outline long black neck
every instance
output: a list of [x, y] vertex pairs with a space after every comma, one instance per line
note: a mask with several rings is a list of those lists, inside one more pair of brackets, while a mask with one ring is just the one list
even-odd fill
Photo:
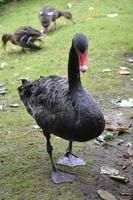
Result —
[[73, 90], [75, 88], [80, 87], [82, 86], [80, 78], [79, 64], [78, 57], [76, 53], [75, 48], [73, 47], [73, 43], [69, 53], [68, 69], [68, 76], [69, 90]]

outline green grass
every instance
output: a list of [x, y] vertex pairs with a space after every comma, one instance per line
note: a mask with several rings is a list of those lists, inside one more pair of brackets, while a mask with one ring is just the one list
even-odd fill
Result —
[[[82, 199], [83, 195], [79, 189], [80, 183], [89, 184], [92, 178], [89, 173], [89, 169], [92, 163], [86, 155], [85, 158], [87, 161], [87, 166], [82, 168], [77, 168], [73, 170], [79, 174], [74, 184], [68, 184], [56, 185], [52, 183], [49, 177], [51, 168], [49, 159], [45, 149], [45, 141], [41, 132], [32, 128], [35, 123], [22, 106], [15, 108], [11, 108], [7, 106], [12, 103], [20, 103], [19, 97], [17, 92], [17, 88], [21, 83], [17, 80], [22, 77], [26, 77], [32, 80], [37, 79], [41, 75], [48, 76], [46, 75], [54, 74], [67, 77], [67, 66], [68, 54], [73, 35], [78, 32], [82, 32], [86, 34], [89, 39], [90, 45], [88, 55], [88, 60], [89, 68], [87, 73], [82, 75], [82, 81], [84, 85], [98, 100], [103, 99], [100, 106], [103, 108], [110, 106], [110, 99], [119, 97], [131, 97], [132, 93], [131, 84], [132, 75], [126, 76], [119, 76], [118, 71], [120, 66], [125, 66], [129, 67], [132, 74], [132, 65], [127, 64], [122, 57], [124, 53], [133, 51], [133, 46], [132, 33], [133, 27], [132, 0], [116, 0], [89, 0], [71, 0], [72, 6], [71, 11], [76, 22], [75, 25], [63, 18], [57, 20], [57, 29], [48, 34], [42, 45], [43, 49], [37, 52], [30, 52], [22, 53], [20, 46], [13, 50], [13, 45], [9, 43], [6, 51], [0, 49], [0, 64], [6, 62], [7, 66], [0, 70], [0, 84], [5, 84], [8, 93], [4, 96], [0, 95], [0, 105], [4, 103], [8, 108], [4, 111], [0, 111], [0, 128], [1, 144], [0, 148], [1, 160], [1, 186], [0, 190], [3, 199], [17, 200], [23, 198], [30, 200], [50, 200], [57, 199], [61, 200]], [[62, 1], [54, 0], [46, 1], [42, 0], [34, 1], [29, 0], [23, 2], [7, 4], [0, 12], [0, 35], [7, 32], [13, 32], [19, 27], [23, 25], [30, 25], [41, 30], [42, 28], [39, 22], [38, 15], [38, 11], [44, 4], [54, 6], [59, 9], [66, 10], [68, 1]], [[53, 136], [52, 141], [54, 148], [54, 159], [57, 159], [65, 150], [67, 146], [67, 142]], [[74, 149], [75, 153], [79, 154], [84, 151], [84, 144], [76, 143]], [[112, 18], [107, 17], [107, 13], [118, 13], [118, 17]], [[110, 68], [112, 72], [102, 73], [104, 68]], [[94, 7], [94, 10], [89, 10], [89, 7]]]

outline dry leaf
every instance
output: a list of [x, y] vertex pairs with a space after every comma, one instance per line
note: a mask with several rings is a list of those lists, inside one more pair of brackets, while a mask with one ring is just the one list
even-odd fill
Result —
[[33, 125], [33, 128], [35, 129], [39, 129], [41, 128], [37, 125]]
[[2, 105], [0, 105], [0, 110], [4, 110], [5, 108], [4, 104]]
[[110, 179], [111, 178], [117, 181], [126, 183], [130, 180], [126, 177], [122, 176], [118, 176], [110, 175]]
[[124, 56], [125, 60], [129, 63], [133, 63], [133, 53], [131, 52], [127, 53], [125, 53]]
[[101, 189], [100, 189], [98, 190], [97, 191], [98, 195], [104, 200], [116, 200], [116, 199], [112, 194], [105, 190]]
[[119, 70], [119, 74], [122, 75], [129, 75], [130, 73], [130, 71], [126, 70], [121, 70], [123, 69]]
[[13, 104], [8, 105], [11, 107], [12, 107], [16, 108], [20, 106], [19, 104], [15, 103]]
[[114, 175], [118, 175], [119, 173], [119, 171], [117, 169], [108, 167], [109, 166], [103, 166], [102, 165], [100, 174], [106, 174], [110, 175], [110, 174]]
[[117, 17], [119, 15], [116, 13], [111, 13], [106, 15], [108, 16], [106, 17], [114, 18], [112, 17]]
[[129, 107], [127, 108], [133, 107], [133, 98], [128, 98], [130, 99], [125, 99], [115, 100], [117, 101], [113, 100], [112, 103], [119, 107]]
[[7, 93], [6, 88], [2, 86], [0, 86], [0, 94], [2, 94], [2, 95]]
[[0, 64], [0, 69], [4, 69], [8, 64], [5, 62], [4, 62]]
[[129, 128], [127, 127], [106, 127], [105, 129], [112, 132], [113, 131], [118, 131], [119, 133], [123, 133], [128, 131]]
[[133, 63], [133, 58], [126, 58], [126, 61], [130, 63]]
[[125, 67], [120, 66], [120, 69], [123, 70], [129, 70], [127, 69], [129, 68]]
[[89, 10], [93, 10], [95, 8], [93, 7], [89, 7]]
[[105, 68], [107, 69], [103, 69], [102, 72], [109, 72], [113, 71], [109, 68]]
[[72, 4], [71, 3], [67, 3], [67, 6], [70, 10], [72, 8]]

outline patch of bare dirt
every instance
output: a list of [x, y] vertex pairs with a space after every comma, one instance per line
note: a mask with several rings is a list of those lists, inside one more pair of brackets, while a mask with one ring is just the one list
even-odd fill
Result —
[[[107, 191], [113, 195], [116, 200], [133, 200], [133, 154], [132, 156], [133, 150], [130, 149], [133, 144], [133, 108], [117, 108], [113, 109], [105, 110], [106, 128], [109, 127], [115, 132], [118, 132], [117, 137], [111, 140], [101, 144], [95, 143], [95, 140], [87, 143], [85, 151], [85, 157], [88, 156], [93, 162], [90, 168], [90, 173], [93, 177], [92, 181], [86, 184], [80, 184], [80, 190], [83, 196], [83, 200], [98, 200], [103, 199], [97, 194], [97, 190], [102, 189]], [[102, 166], [107, 166], [119, 170], [119, 176], [128, 178], [128, 182], [118, 181], [110, 178], [110, 176], [106, 174], [100, 174], [100, 170]], [[125, 132], [120, 132], [119, 133], [119, 128], [125, 128]], [[104, 135], [107, 131], [109, 130], [105, 130]]]

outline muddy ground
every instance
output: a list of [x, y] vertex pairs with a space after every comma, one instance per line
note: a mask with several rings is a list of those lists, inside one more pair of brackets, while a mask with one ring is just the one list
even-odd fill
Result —
[[[127, 132], [119, 133], [117, 137], [111, 140], [106, 142], [105, 144], [94, 141], [88, 142], [82, 156], [83, 157], [89, 156], [93, 163], [89, 167], [90, 173], [93, 177], [89, 184], [81, 184], [79, 187], [83, 196], [83, 200], [96, 200], [101, 199], [97, 193], [97, 189], [102, 189], [106, 190], [110, 193], [113, 194], [116, 200], [133, 200], [133, 156], [131, 156], [133, 152], [128, 150], [133, 140], [133, 108], [113, 108], [115, 109], [106, 110], [104, 111], [106, 120], [106, 128], [113, 128], [118, 130], [120, 127], [127, 128]], [[126, 183], [117, 181], [110, 178], [109, 175], [100, 174], [100, 167], [105, 166], [116, 168], [115, 169], [119, 170], [119, 175], [126, 177], [130, 180]], [[120, 131], [112, 131], [117, 133]], [[106, 200], [110, 200], [108, 196]], [[130, 152], [130, 157], [129, 153]]]

